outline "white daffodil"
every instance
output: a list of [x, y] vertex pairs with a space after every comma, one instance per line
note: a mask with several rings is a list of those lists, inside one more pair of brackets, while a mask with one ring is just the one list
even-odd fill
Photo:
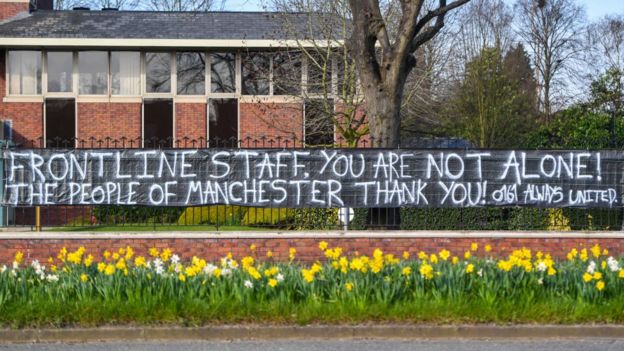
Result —
[[172, 264], [177, 265], [180, 261], [180, 257], [176, 254], [174, 254], [171, 258], [171, 260]]
[[209, 263], [203, 268], [203, 272], [208, 275], [212, 275], [213, 273], [217, 268], [218, 267], [214, 265]]
[[227, 268], [223, 268], [225, 269], [222, 269], [221, 274], [223, 277], [230, 276], [232, 274], [232, 270]]
[[607, 259], [607, 263], [609, 267], [609, 269], [613, 272], [615, 272], [620, 270], [620, 267], [618, 261], [612, 257], [610, 257]]
[[253, 288], [253, 283], [249, 280], [245, 280], [244, 285], [245, 287], [249, 289]]
[[280, 282], [284, 281], [284, 276], [280, 273], [281, 274], [277, 274], [276, 279], [279, 283]]
[[0, 268], [0, 273], [4, 273], [7, 269], [7, 266], [6, 265], [2, 265]]
[[539, 272], [543, 272], [547, 270], [547, 268], [548, 268], [546, 264], [542, 261], [541, 263], [540, 261], [536, 268]]
[[46, 280], [50, 282], [57, 282], [59, 279], [58, 275], [49, 274], [46, 276]]
[[596, 264], [592, 259], [589, 264], [587, 268], [587, 272], [591, 274], [593, 274], [595, 270], [596, 266]]

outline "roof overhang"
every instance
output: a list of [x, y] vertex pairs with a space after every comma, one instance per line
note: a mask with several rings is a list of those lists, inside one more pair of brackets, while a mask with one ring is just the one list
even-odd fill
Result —
[[39, 48], [43, 47], [50, 48], [101, 48], [106, 47], [129, 48], [240, 48], [290, 48], [305, 47], [309, 48], [318, 47], [337, 47], [342, 45], [344, 41], [310, 40], [264, 40], [200, 39], [127, 39], [105, 38], [0, 38], [0, 47], [22, 48]]

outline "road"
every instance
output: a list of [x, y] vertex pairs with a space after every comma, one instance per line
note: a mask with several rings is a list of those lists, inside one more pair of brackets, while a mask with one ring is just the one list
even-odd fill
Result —
[[189, 342], [137, 343], [100, 343], [78, 344], [26, 344], [0, 345], [0, 350], [31, 351], [212, 351], [304, 351], [345, 351], [349, 350], [366, 351], [400, 351], [417, 350], [444, 351], [448, 350], [469, 351], [514, 351], [518, 350], [545, 351], [573, 350], [586, 351], [616, 351], [624, 350], [624, 339], [575, 339], [530, 341], [530, 340], [461, 340], [344, 340], [322, 341], [315, 340], [305, 341], [300, 340], [294, 341], [283, 340], [277, 341]]

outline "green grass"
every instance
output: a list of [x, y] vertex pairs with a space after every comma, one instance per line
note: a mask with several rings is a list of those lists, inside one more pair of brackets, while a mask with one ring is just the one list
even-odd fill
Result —
[[218, 231], [266, 231], [272, 228], [261, 227], [239, 226], [221, 226], [217, 227], [213, 225], [163, 225], [159, 224], [155, 225], [142, 224], [140, 225], [126, 224], [124, 225], [107, 225], [85, 226], [69, 226], [45, 228], [46, 231], [79, 232], [85, 231], [100, 232], [111, 232], [134, 231]]

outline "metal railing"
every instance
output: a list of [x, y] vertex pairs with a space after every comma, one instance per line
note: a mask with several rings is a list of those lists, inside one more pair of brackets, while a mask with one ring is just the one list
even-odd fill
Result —
[[[279, 229], [284, 230], [365, 230], [370, 229], [443, 230], [621, 230], [624, 218], [622, 208], [606, 209], [589, 209], [567, 208], [560, 209], [491, 207], [485, 208], [394, 208], [327, 209], [307, 208], [250, 207], [218, 205], [196, 207], [98, 206], [41, 206], [41, 225], [47, 230], [245, 230]], [[97, 138], [62, 140], [56, 139], [44, 141], [43, 139], [17, 141], [16, 148], [58, 148], [62, 149], [83, 148], [204, 148], [209, 147], [272, 148], [347, 147], [348, 142], [338, 137], [334, 145], [306, 145], [303, 139], [279, 136], [274, 138], [265, 137], [222, 140], [184, 138], [163, 140], [132, 138]], [[408, 141], [406, 147], [426, 149], [456, 149], [471, 148], [470, 142], [455, 138], [416, 138]], [[10, 227], [34, 228], [36, 219], [35, 207], [17, 207], [8, 209]], [[358, 148], [378, 147], [379, 143], [373, 138], [364, 138], [357, 143]]]

